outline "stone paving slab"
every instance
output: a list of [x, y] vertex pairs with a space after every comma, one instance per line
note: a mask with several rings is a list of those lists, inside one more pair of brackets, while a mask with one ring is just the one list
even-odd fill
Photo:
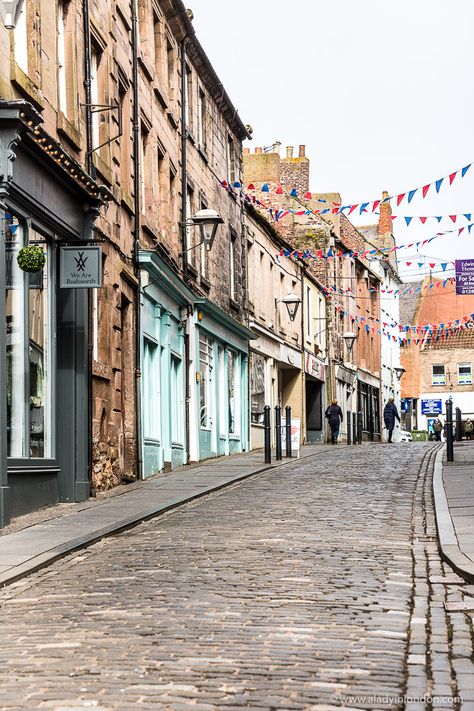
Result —
[[[88, 546], [104, 537], [128, 528], [206, 494], [245, 479], [258, 473], [297, 462], [296, 458], [280, 461], [272, 460], [272, 465], [265, 464], [263, 452], [259, 451], [209, 461], [172, 472], [163, 477], [158, 477], [144, 481], [140, 487], [105, 500], [100, 501], [69, 514], [58, 517], [0, 537], [0, 588], [31, 573], [76, 549]], [[304, 459], [317, 453], [331, 450], [327, 445], [307, 445], [301, 449], [300, 458]]]
[[454, 450], [455, 463], [445, 462], [443, 449], [439, 451], [436, 458], [433, 485], [439, 541], [443, 558], [453, 567], [456, 572], [469, 582], [474, 582], [474, 441], [459, 443], [455, 443]]

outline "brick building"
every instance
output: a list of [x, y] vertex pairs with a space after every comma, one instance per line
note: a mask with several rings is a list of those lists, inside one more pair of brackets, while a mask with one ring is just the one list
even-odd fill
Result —
[[401, 382], [401, 393], [404, 404], [404, 419], [407, 429], [431, 431], [434, 417], [439, 413], [441, 417], [445, 417], [445, 403], [448, 398], [452, 398], [454, 408], [459, 407], [464, 418], [474, 416], [474, 390], [472, 373], [474, 366], [474, 296], [456, 295], [455, 285], [427, 276], [423, 281], [413, 284], [420, 292], [401, 297], [401, 323], [416, 326], [431, 325], [434, 330], [432, 337], [425, 339], [411, 332], [410, 344], [404, 343], [401, 352], [401, 364], [406, 370]]

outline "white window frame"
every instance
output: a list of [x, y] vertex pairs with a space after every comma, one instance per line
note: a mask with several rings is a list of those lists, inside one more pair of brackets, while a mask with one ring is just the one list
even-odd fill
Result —
[[[443, 364], [433, 364], [432, 367], [432, 386], [436, 387], [441, 386], [441, 387], [446, 385], [446, 366]], [[435, 367], [439, 368], [443, 368], [443, 375], [439, 374], [435, 376], [434, 369]], [[443, 382], [435, 382], [435, 377], [439, 378], [443, 378]]]
[[[472, 385], [472, 364], [470, 363], [460, 363], [458, 364], [457, 373], [458, 385]], [[460, 369], [463, 368], [469, 368], [469, 372], [468, 381], [467, 379], [462, 382], [461, 381], [461, 376]]]
[[14, 29], [14, 58], [17, 65], [27, 76], [28, 74], [28, 41], [27, 18], [27, 2], [24, 2]]

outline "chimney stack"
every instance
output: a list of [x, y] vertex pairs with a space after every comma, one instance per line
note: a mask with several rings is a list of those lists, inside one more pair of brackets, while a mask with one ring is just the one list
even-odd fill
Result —
[[301, 158], [305, 157], [305, 145], [300, 145], [299, 148], [299, 157]]
[[288, 146], [286, 150], [286, 157], [289, 158], [293, 158], [293, 146]]
[[262, 147], [256, 147], [255, 149], [255, 153], [258, 154], [262, 154], [263, 152], [263, 151]]

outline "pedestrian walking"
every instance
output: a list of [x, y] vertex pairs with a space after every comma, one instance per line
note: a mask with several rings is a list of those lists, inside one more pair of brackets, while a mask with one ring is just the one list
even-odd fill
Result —
[[330, 406], [326, 410], [325, 415], [328, 420], [329, 425], [331, 432], [331, 441], [333, 445], [337, 444], [340, 429], [340, 425], [343, 420], [343, 413], [341, 407], [337, 404], [337, 400], [333, 399]]
[[385, 406], [383, 414], [384, 422], [386, 428], [388, 432], [388, 443], [392, 443], [392, 439], [393, 431], [395, 427], [395, 420], [398, 420], [400, 423], [400, 417], [397, 410], [393, 397], [390, 397], [388, 401]]
[[471, 440], [474, 428], [474, 424], [470, 419], [468, 417], [464, 425], [464, 430], [466, 437], [467, 440]]
[[435, 437], [435, 441], [440, 442], [441, 440], [441, 434], [443, 430], [444, 427], [442, 422], [441, 422], [439, 418], [435, 418], [433, 425], [433, 429]]

